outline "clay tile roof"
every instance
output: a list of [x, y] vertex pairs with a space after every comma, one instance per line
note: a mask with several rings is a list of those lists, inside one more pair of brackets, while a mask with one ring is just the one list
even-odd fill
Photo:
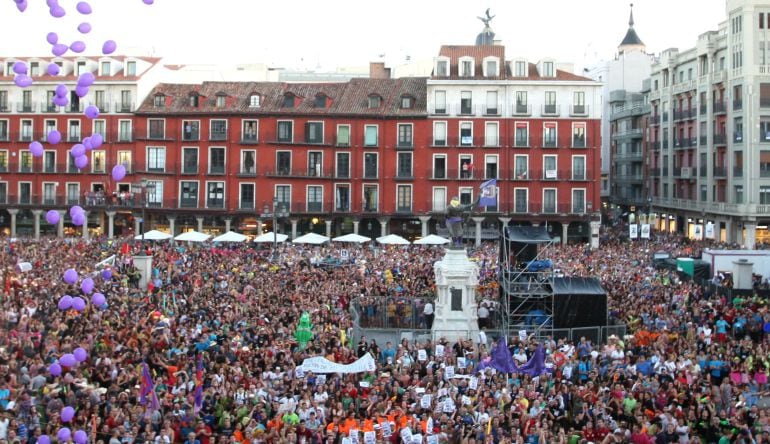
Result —
[[[486, 45], [482, 46], [470, 45], [445, 45], [440, 48], [439, 56], [450, 58], [450, 79], [455, 79], [468, 78], [459, 76], [459, 68], [458, 64], [461, 57], [472, 57], [474, 60], [474, 77], [490, 79], [506, 79], [505, 47], [501, 45]], [[495, 77], [483, 77], [483, 60], [487, 57], [496, 57], [501, 65], [500, 75]]]

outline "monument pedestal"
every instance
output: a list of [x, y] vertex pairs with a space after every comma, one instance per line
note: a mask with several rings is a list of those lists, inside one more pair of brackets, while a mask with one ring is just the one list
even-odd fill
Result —
[[464, 248], [448, 248], [442, 260], [435, 263], [434, 268], [437, 295], [434, 310], [435, 316], [432, 328], [432, 336], [434, 341], [443, 337], [452, 342], [462, 339], [471, 339], [475, 341], [478, 336], [478, 320], [476, 300], [476, 289], [478, 285], [478, 264], [470, 261]]
[[733, 262], [733, 288], [737, 290], [751, 290], [753, 287], [753, 263], [748, 261], [747, 259], [740, 259]]
[[139, 288], [146, 291], [148, 287], [148, 283], [152, 276], [152, 256], [138, 255], [133, 257], [133, 263], [140, 273]]

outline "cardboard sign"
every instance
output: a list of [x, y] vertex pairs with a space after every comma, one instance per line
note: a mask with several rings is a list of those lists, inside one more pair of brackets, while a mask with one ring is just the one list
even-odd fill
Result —
[[443, 357], [444, 355], [445, 348], [444, 345], [440, 344], [437, 344], [436, 346], [435, 355], [438, 357]]
[[473, 390], [477, 390], [478, 388], [478, 378], [476, 377], [471, 377], [469, 383], [469, 388]]
[[368, 431], [364, 433], [364, 443], [367, 444], [375, 444], [376, 442], [376, 433], [373, 431]]
[[453, 376], [454, 378], [455, 371], [454, 366], [447, 366], [445, 369], [445, 378], [447, 379], [451, 379]]
[[382, 433], [384, 437], [388, 437], [392, 435], [392, 430], [390, 422], [386, 421], [384, 421], [381, 426], [382, 426]]
[[404, 427], [406, 428], [401, 429], [400, 434], [401, 439], [405, 442], [407, 443], [411, 443], [412, 441], [412, 433], [409, 427]]
[[459, 357], [458, 356], [457, 361], [458, 368], [463, 369], [464, 369], [467, 367], [466, 358], [464, 357]]
[[426, 361], [427, 359], [427, 354], [426, 350], [422, 349], [421, 349], [419, 350], [418, 351], [418, 360], [421, 361]]
[[430, 409], [432, 399], [431, 395], [427, 394], [426, 394], [424, 395], [423, 395], [420, 401], [420, 407], [424, 409]]

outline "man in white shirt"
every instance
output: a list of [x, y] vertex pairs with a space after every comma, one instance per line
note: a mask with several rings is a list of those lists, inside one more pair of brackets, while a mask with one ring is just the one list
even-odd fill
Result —
[[428, 330], [432, 329], [432, 325], [434, 320], [434, 308], [432, 303], [429, 300], [425, 305], [423, 310], [423, 314], [425, 318], [426, 326]]

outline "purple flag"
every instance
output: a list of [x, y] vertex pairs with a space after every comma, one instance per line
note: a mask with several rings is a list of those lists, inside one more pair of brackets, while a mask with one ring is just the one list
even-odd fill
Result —
[[196, 372], [195, 388], [194, 397], [194, 413], [197, 414], [201, 410], [203, 401], [203, 372], [204, 368], [203, 365], [202, 356], [199, 355], [198, 360]]
[[478, 366], [477, 371], [480, 371], [488, 367], [493, 368], [503, 373], [518, 373], [519, 371], [508, 348], [504, 337], [497, 340], [497, 344], [491, 353], [491, 359], [482, 361]]
[[151, 411], [160, 409], [160, 404], [154, 389], [154, 384], [147, 363], [142, 363], [142, 370], [140, 392], [140, 404], [145, 405], [147, 402], [148, 395], [150, 403], [149, 408]]
[[535, 351], [529, 361], [524, 364], [517, 369], [521, 372], [531, 376], [538, 376], [546, 372], [545, 363], [545, 353], [542, 345], [538, 345], [537, 349]]

